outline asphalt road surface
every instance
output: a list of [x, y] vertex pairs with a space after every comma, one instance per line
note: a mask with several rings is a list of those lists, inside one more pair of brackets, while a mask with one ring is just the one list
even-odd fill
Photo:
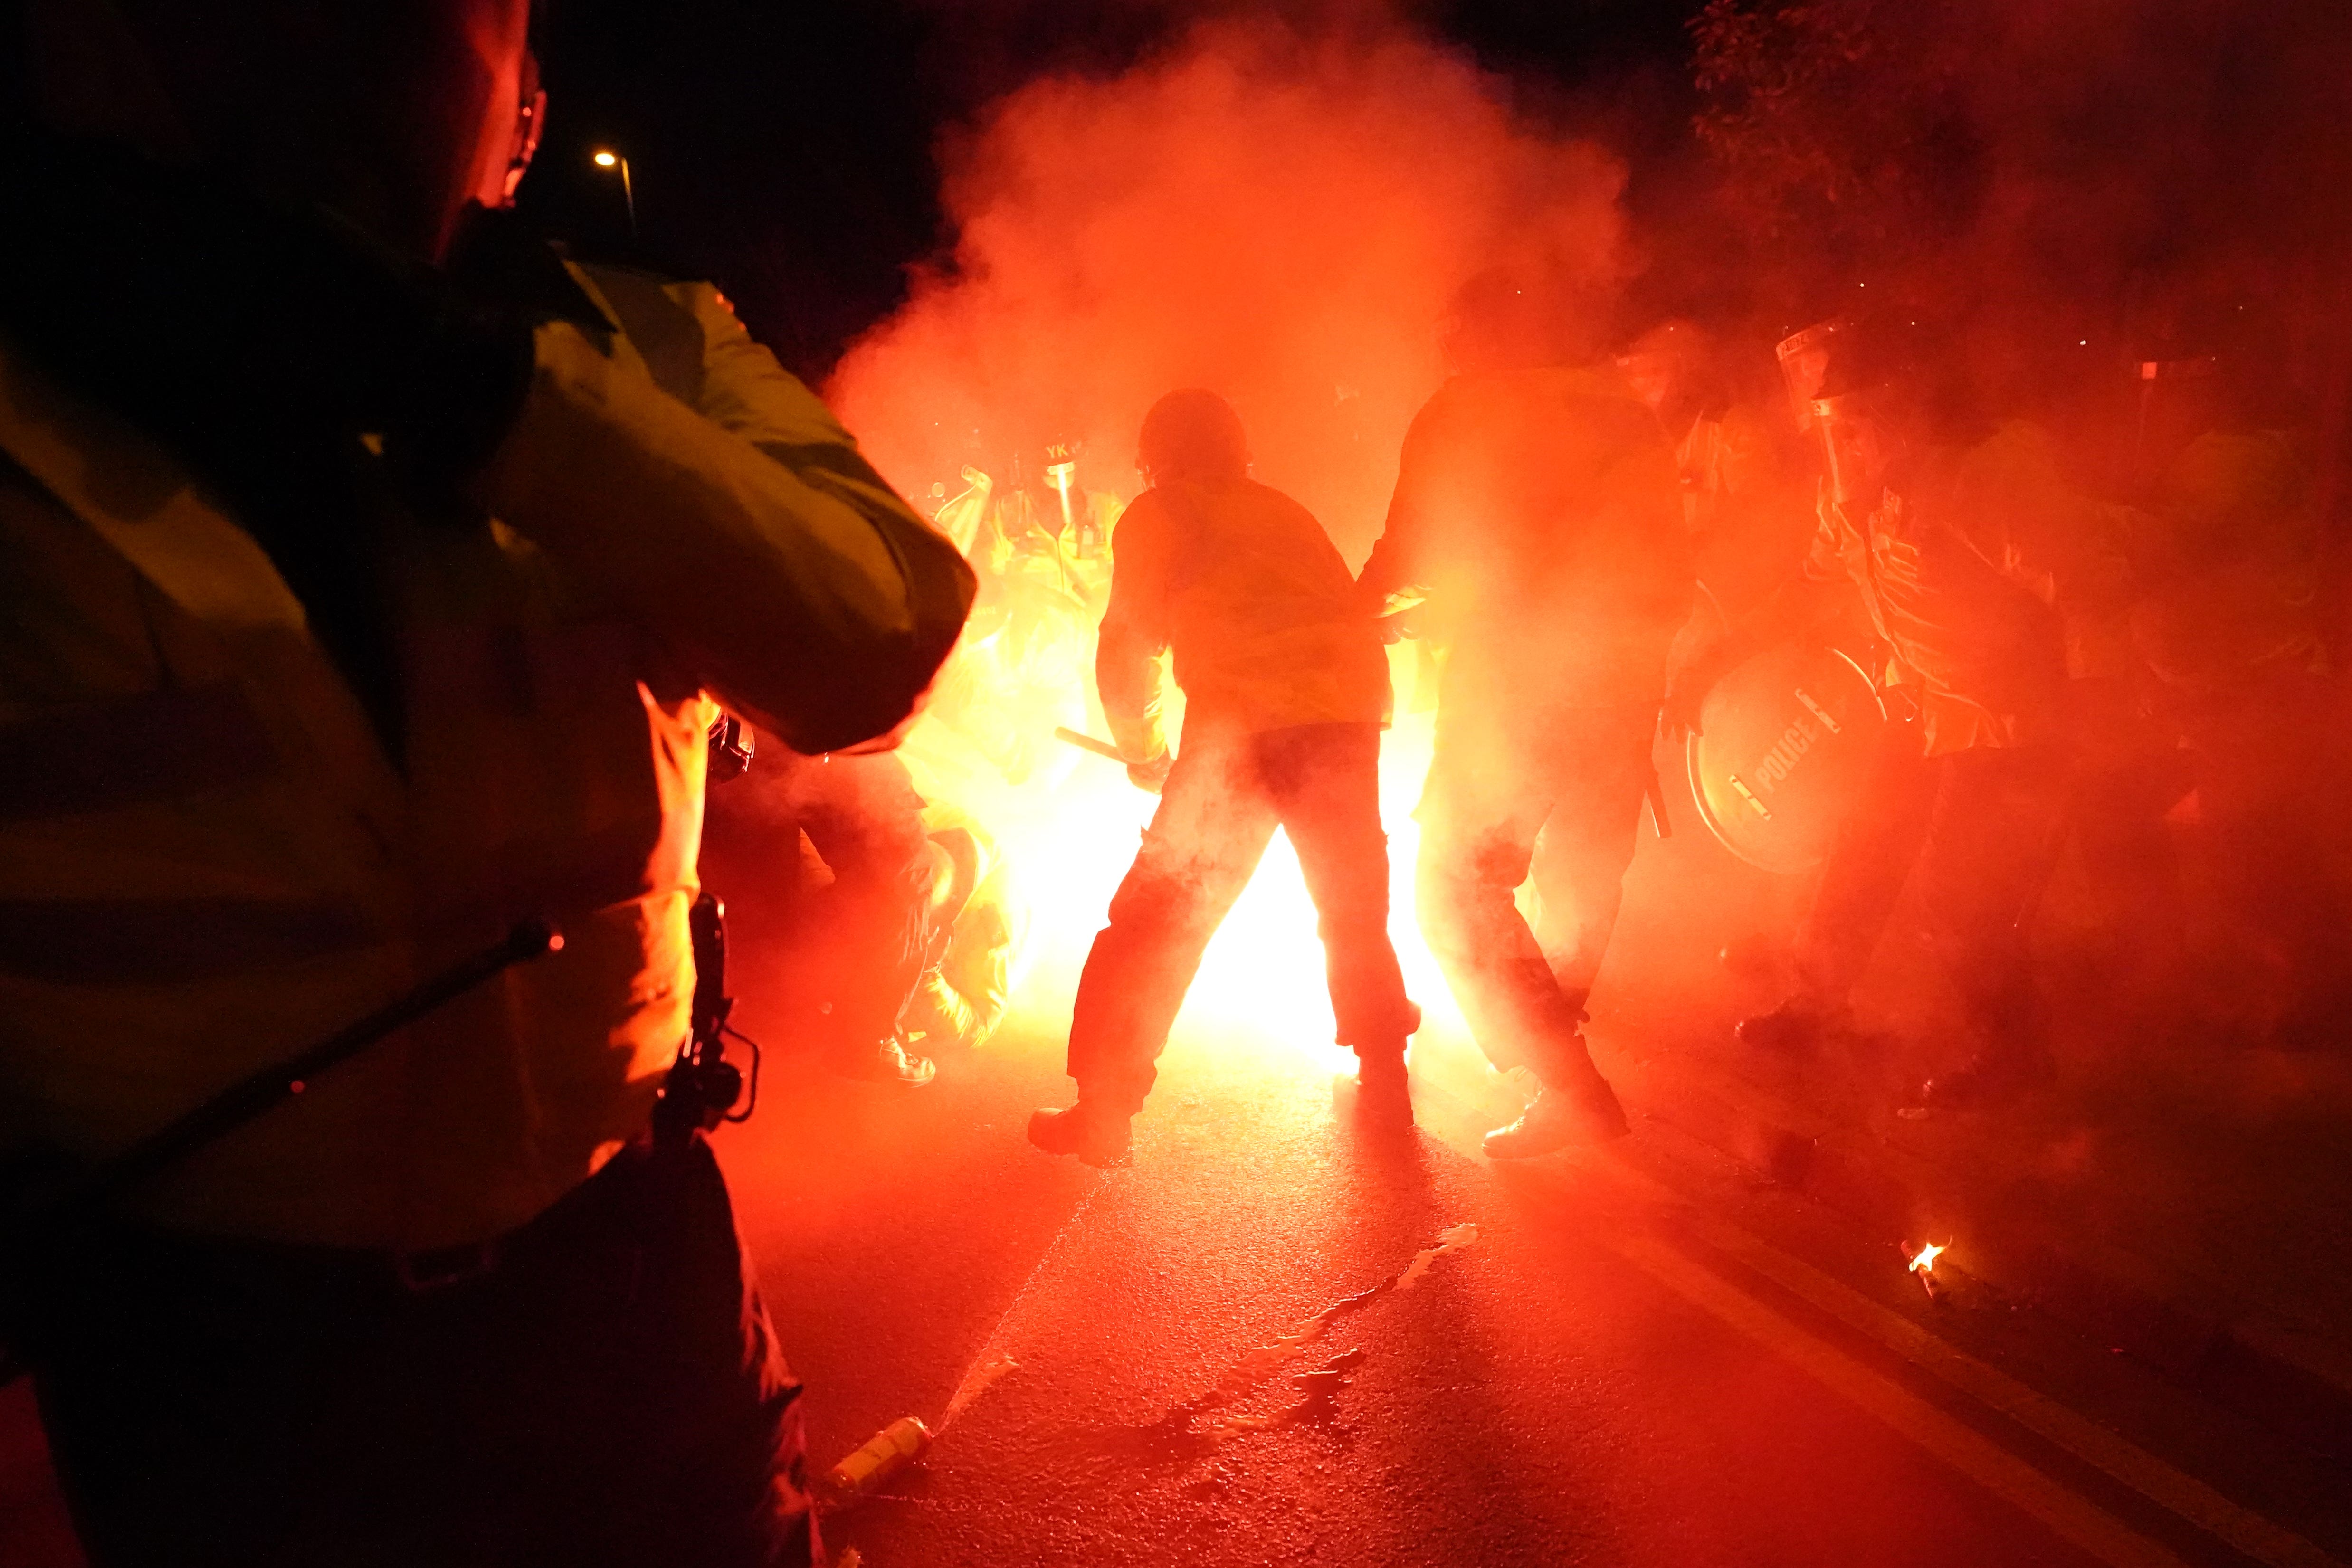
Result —
[[[1485, 1070], [1417, 956], [1406, 956], [1433, 1022], [1415, 1047], [1417, 1126], [1382, 1131], [1357, 1118], [1321, 1001], [1309, 915], [1271, 878], [1221, 934], [1177, 1031], [1128, 1168], [1100, 1172], [1031, 1150], [1022, 1132], [1031, 1108], [1067, 1101], [1058, 1040], [1080, 930], [1068, 918], [1003, 1035], [913, 1093], [831, 1079], [775, 1051], [755, 1118], [719, 1135], [771, 1312], [807, 1395], [813, 1458], [824, 1468], [898, 1416], [918, 1416], [940, 1432], [927, 1459], [825, 1522], [828, 1541], [870, 1567], [1164, 1564], [1694, 1565], [2326, 1563], [2352, 1560], [2352, 1490], [2340, 1464], [2271, 1438], [2127, 1360], [1954, 1280], [1932, 1301], [1893, 1238], [1867, 1237], [1637, 1113], [1633, 1134], [1610, 1146], [1505, 1166], [1478, 1157], [1477, 1133], [1512, 1115], [1525, 1087]], [[45, 1474], [23, 1385], [0, 1396], [0, 1565], [66, 1568], [78, 1561]], [[756, 1035], [770, 1007], [756, 948], [739, 954], [740, 1020]], [[1121, 861], [1078, 843], [1082, 899], [1097, 911]]]
[[1339, 1052], [1181, 1021], [1128, 1168], [1097, 1172], [1030, 1150], [1021, 1130], [1029, 1108], [1066, 1099], [1052, 1030], [1028, 1027], [961, 1059], [919, 1094], [799, 1078], [726, 1151], [772, 1309], [809, 1396], [813, 1457], [827, 1464], [897, 1416], [917, 1415], [940, 1431], [927, 1460], [827, 1526], [867, 1564], [1660, 1564], [2326, 1563], [2297, 1530], [2341, 1531], [2325, 1466], [2248, 1457], [2264, 1445], [2137, 1375], [2008, 1314], [1930, 1300], [1893, 1247], [1860, 1242], [1650, 1125], [1611, 1148], [1508, 1166], [1480, 1160], [1474, 1137], [1515, 1092], [1443, 1039], [1422, 1053], [1449, 1088], [1422, 1087], [1420, 1127], [1382, 1134], [1354, 1115]]

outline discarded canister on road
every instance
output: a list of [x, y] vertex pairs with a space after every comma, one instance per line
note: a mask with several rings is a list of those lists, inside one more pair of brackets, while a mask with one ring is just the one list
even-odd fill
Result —
[[895, 1421], [838, 1463], [826, 1475], [826, 1490], [836, 1506], [862, 1498], [911, 1461], [920, 1457], [933, 1441], [933, 1434], [918, 1417], [909, 1416]]

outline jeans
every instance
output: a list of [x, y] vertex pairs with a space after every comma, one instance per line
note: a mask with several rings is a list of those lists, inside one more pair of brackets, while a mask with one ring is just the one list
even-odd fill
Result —
[[1111, 901], [1108, 924], [1097, 936], [1081, 974], [1069, 1039], [1068, 1069], [1085, 1099], [1129, 1116], [1139, 1110], [1156, 1077], [1155, 1063], [1210, 940], [1250, 879], [1278, 826], [1287, 832], [1317, 909], [1339, 1041], [1361, 1051], [1401, 1048], [1416, 1020], [1388, 934], [1388, 862], [1378, 798], [1379, 728], [1362, 722], [1296, 727], [1240, 736], [1188, 738], [1165, 784], [1137, 859]]

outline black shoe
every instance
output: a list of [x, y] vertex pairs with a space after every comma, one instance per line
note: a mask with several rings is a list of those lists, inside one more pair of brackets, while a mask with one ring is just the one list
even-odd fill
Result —
[[1738, 1021], [1734, 1033], [1742, 1043], [1759, 1050], [1789, 1054], [1802, 1054], [1818, 1048], [1840, 1022], [1831, 1010], [1815, 1002], [1801, 998], [1791, 998], [1768, 1011]]
[[1100, 1110], [1083, 1099], [1077, 1104], [1063, 1109], [1044, 1108], [1032, 1113], [1026, 1133], [1031, 1143], [1045, 1152], [1058, 1155], [1074, 1155], [1083, 1163], [1098, 1167], [1126, 1166], [1131, 1157], [1130, 1118]]
[[931, 1082], [936, 1075], [936, 1065], [930, 1059], [907, 1051], [899, 1040], [892, 1036], [880, 1040], [871, 1051], [857, 1054], [836, 1069], [838, 1076], [908, 1088], [920, 1088]]
[[1402, 1045], [1388, 1050], [1359, 1051], [1359, 1069], [1354, 1080], [1357, 1113], [1368, 1119], [1409, 1127], [1412, 1121], [1410, 1084]]
[[1952, 1111], [1992, 1108], [2013, 1101], [2026, 1092], [2048, 1082], [2054, 1075], [2054, 1068], [2044, 1051], [2025, 1050], [1980, 1052], [1963, 1064], [1927, 1080], [1908, 1097], [1902, 1110]]
[[1487, 1157], [1494, 1159], [1530, 1158], [1547, 1155], [1573, 1145], [1605, 1142], [1625, 1134], [1630, 1130], [1622, 1108], [1608, 1083], [1594, 1071], [1588, 1081], [1568, 1088], [1546, 1084], [1517, 1121], [1486, 1134], [1481, 1147]]

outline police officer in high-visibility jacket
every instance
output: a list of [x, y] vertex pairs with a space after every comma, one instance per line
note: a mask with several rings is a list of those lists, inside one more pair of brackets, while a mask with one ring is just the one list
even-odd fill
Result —
[[924, 907], [926, 967], [900, 1016], [901, 1033], [927, 1050], [978, 1048], [992, 1037], [1007, 1013], [1015, 973], [1029, 930], [1029, 911], [1009, 860], [996, 840], [975, 817], [949, 802], [929, 802], [922, 812], [929, 843], [931, 880]]
[[1889, 723], [1861, 795], [1840, 827], [1799, 939], [1791, 994], [1738, 1026], [1743, 1041], [1777, 1051], [1802, 1051], [1848, 1026], [1850, 1000], [1906, 883], [1916, 876], [1929, 940], [1961, 1004], [1971, 1050], [1905, 1095], [1912, 1103], [1949, 1109], [2013, 1095], [2048, 1076], [2052, 1066], [2021, 931], [2052, 866], [2063, 821], [2076, 657], [2126, 593], [2126, 572], [2100, 513], [2063, 480], [2053, 443], [2036, 425], [1990, 413], [1960, 344], [1895, 312], [1865, 320], [1825, 322], [1784, 342], [1781, 359], [1825, 458], [1818, 526], [1802, 579], [1764, 602], [1715, 653], [1679, 674], [1669, 716], [1688, 725], [1714, 676], [1764, 639], [1855, 591], [1889, 657]]
[[7, 559], [0, 697], [0, 1153], [88, 1166], [247, 1073], [362, 1016], [526, 915], [561, 927], [563, 951], [461, 997], [25, 1260], [3, 1261], [60, 1477], [93, 1562], [806, 1562], [820, 1556], [803, 1479], [797, 1397], [739, 1254], [724, 1183], [698, 1138], [652, 1147], [646, 1130], [695, 990], [688, 936], [713, 695], [811, 752], [865, 742], [901, 722], [957, 633], [971, 580], [951, 547], [898, 501], [823, 406], [757, 347], [708, 287], [663, 290], [676, 361], [657, 379], [617, 297], [599, 298], [548, 253], [515, 248], [497, 290], [462, 288], [442, 266], [468, 204], [498, 202], [526, 145], [525, 0], [468, 0], [391, 13], [324, 6], [287, 28], [269, 6], [44, 6], [28, 95], [0, 140], [0, 550]]
[[2128, 622], [2134, 647], [2158, 678], [2158, 708], [2193, 768], [2198, 832], [2214, 845], [2212, 891], [2229, 913], [2216, 926], [2242, 946], [2229, 962], [2185, 968], [2209, 994], [2231, 970], [2261, 975], [2260, 985], [2219, 984], [2221, 995], [2204, 1003], [2240, 1026], [2296, 1049], [2336, 1039], [2352, 1001], [2352, 846], [2333, 798], [2345, 757], [2342, 681], [2326, 646], [2324, 507], [2305, 410], [2282, 364], [2286, 357], [2265, 310], [2226, 297], [2195, 302], [2135, 367], [2141, 390], [2131, 554], [2141, 593]]
[[[1033, 1115], [1028, 1135], [1039, 1147], [1103, 1165], [1126, 1156], [1129, 1125], [1156, 1079], [1156, 1060], [1212, 937], [1253, 874], [1278, 826], [1287, 832], [1318, 910], [1339, 1041], [1358, 1052], [1365, 1110], [1408, 1113], [1404, 1051], [1419, 1022], [1387, 932], [1388, 872], [1378, 797], [1379, 739], [1390, 694], [1383, 646], [1337, 549], [1305, 507], [1248, 476], [1247, 442], [1238, 415], [1215, 393], [1195, 389], [1168, 393], [1145, 417], [1138, 457], [1152, 486], [1125, 511], [1096, 663], [1103, 706], [1135, 780], [1162, 798], [1088, 955], [1076, 998], [1067, 1056], [1077, 1104]], [[1180, 755], [1171, 758], [1160, 722], [1160, 656], [1166, 652], [1187, 700]]]

